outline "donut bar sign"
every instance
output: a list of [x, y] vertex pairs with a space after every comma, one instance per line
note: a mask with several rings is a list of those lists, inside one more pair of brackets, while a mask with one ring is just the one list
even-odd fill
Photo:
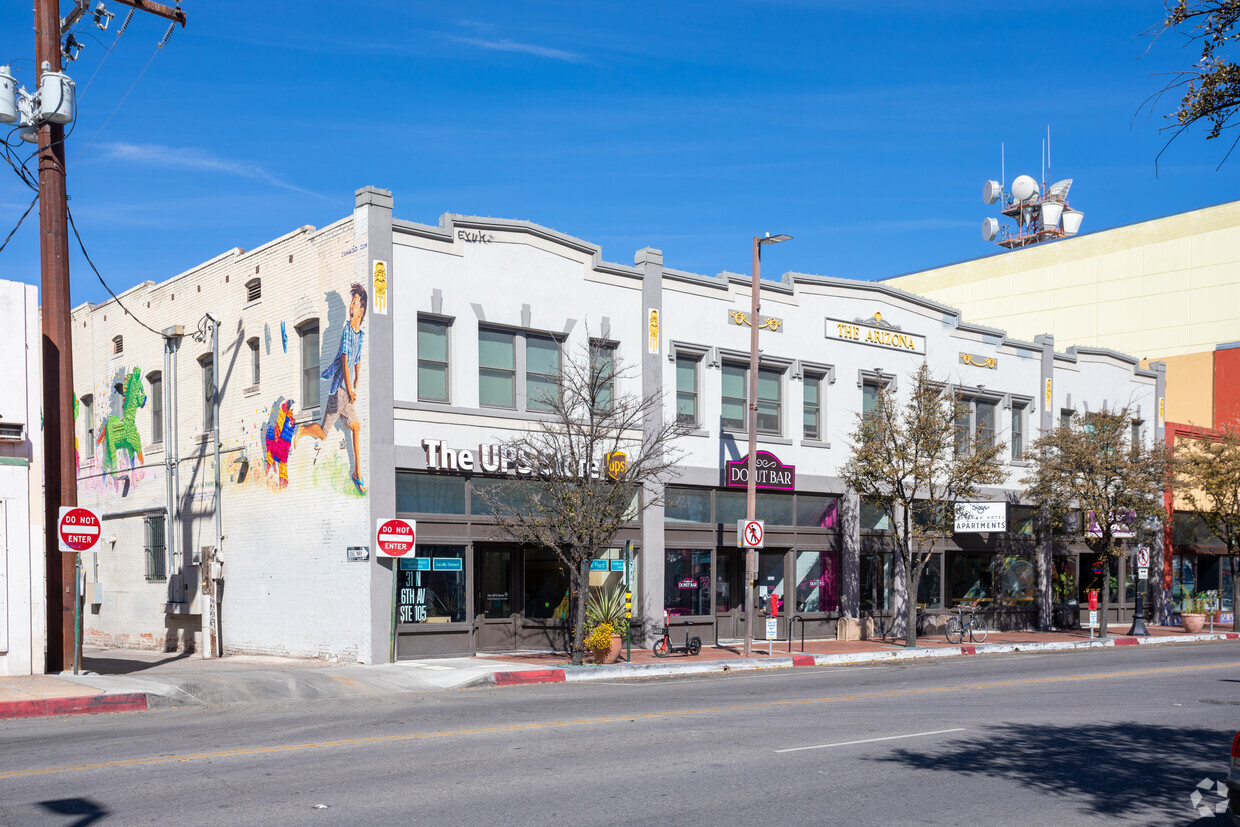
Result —
[[[795, 487], [795, 466], [785, 465], [772, 453], [760, 450], [755, 453], [755, 487], [760, 489], [793, 491]], [[726, 487], [748, 487], [748, 457], [738, 460], [726, 462]]]

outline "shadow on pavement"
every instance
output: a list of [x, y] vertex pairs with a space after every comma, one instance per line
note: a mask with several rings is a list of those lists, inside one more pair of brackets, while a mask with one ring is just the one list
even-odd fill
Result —
[[90, 799], [82, 798], [69, 798], [39, 802], [39, 806], [52, 813], [65, 816], [82, 816], [79, 820], [72, 822], [71, 827], [85, 827], [110, 815], [109, 811]]
[[136, 655], [132, 657], [118, 656], [107, 657], [93, 656], [84, 652], [82, 659], [82, 668], [100, 675], [124, 675], [158, 667], [193, 657], [194, 652], [182, 652], [168, 653], [164, 656], [149, 652], [143, 652], [140, 656]]
[[[1198, 820], [1191, 797], [1201, 781], [1225, 779], [1235, 730], [1221, 721], [1218, 729], [1186, 728], [1154, 724], [1131, 724], [1052, 726], [1041, 724], [1011, 724], [995, 726], [984, 736], [971, 735], [933, 750], [900, 749], [887, 756], [870, 760], [901, 764], [913, 768], [1004, 780], [1076, 802], [1087, 813], [1139, 821], [1143, 823], [1214, 824], [1214, 818]], [[1211, 805], [1221, 800], [1213, 792], [1205, 798]]]

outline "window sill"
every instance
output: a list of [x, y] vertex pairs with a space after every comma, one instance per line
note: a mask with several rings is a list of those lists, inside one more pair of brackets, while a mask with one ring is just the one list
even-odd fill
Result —
[[803, 439], [800, 444], [804, 447], [822, 448], [829, 449], [831, 448], [831, 443], [823, 441]]
[[451, 404], [451, 399], [430, 399], [418, 396], [418, 402], [424, 404], [450, 406]]
[[253, 385], [242, 390], [243, 397], [251, 397], [259, 394], [260, 390], [260, 385]]
[[[795, 443], [789, 438], [785, 438], [774, 435], [769, 435], [760, 432], [756, 434], [756, 442], [761, 443], [791, 446]], [[727, 439], [739, 442], [748, 440], [748, 433], [744, 431], [734, 431], [726, 430], [721, 430], [721, 439]]]
[[1031, 462], [1026, 460], [1009, 460], [1009, 465], [1013, 467], [1031, 467]]

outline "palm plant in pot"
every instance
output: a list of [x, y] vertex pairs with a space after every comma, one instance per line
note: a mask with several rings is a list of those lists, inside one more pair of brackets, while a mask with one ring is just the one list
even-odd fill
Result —
[[587, 629], [586, 646], [594, 651], [595, 663], [614, 663], [618, 659], [623, 640], [621, 632], [627, 632], [628, 621], [625, 617], [625, 604], [623, 590], [600, 588], [591, 591], [586, 606], [586, 623]]
[[1200, 633], [1204, 625], [1207, 613], [1212, 611], [1213, 601], [1210, 592], [1205, 592], [1195, 596], [1187, 597], [1183, 600], [1181, 611], [1181, 621], [1184, 631], [1190, 634]]

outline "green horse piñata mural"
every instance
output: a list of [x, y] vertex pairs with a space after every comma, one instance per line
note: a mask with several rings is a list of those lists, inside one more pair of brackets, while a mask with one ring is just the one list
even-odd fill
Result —
[[103, 458], [104, 467], [109, 470], [115, 470], [117, 450], [127, 451], [132, 466], [136, 455], [138, 464], [143, 462], [141, 439], [135, 421], [137, 410], [144, 407], [147, 398], [143, 385], [140, 368], [135, 367], [126, 379], [123, 394], [122, 416], [107, 416], [96, 442], [104, 447]]

